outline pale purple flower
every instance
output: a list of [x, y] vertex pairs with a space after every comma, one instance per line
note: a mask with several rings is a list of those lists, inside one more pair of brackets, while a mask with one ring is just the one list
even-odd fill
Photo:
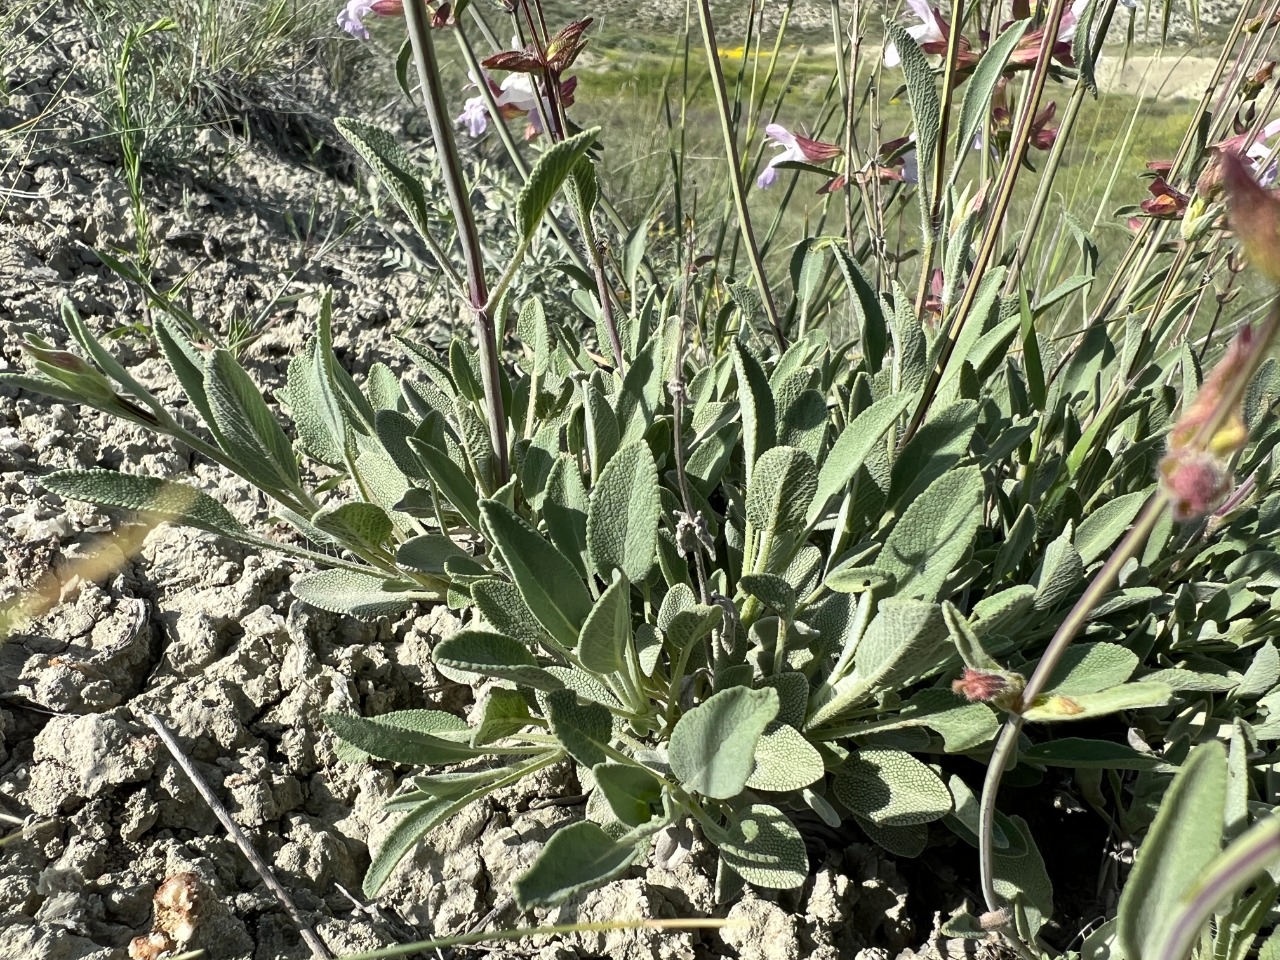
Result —
[[[512, 73], [499, 86], [486, 76], [485, 81], [494, 97], [495, 105], [502, 114], [509, 118], [526, 114], [535, 133], [542, 132], [538, 103], [538, 95], [535, 91], [532, 76], [522, 73]], [[465, 126], [470, 136], [474, 138], [479, 137], [487, 129], [489, 114], [483, 97], [477, 96], [465, 101], [463, 111], [457, 118], [457, 122]], [[479, 86], [479, 81], [472, 75], [470, 86]]]
[[765, 136], [783, 149], [771, 158], [757, 180], [758, 189], [766, 189], [772, 186], [777, 178], [776, 164], [787, 161], [804, 161], [805, 157], [794, 135], [780, 124], [772, 123], [765, 128]]
[[336, 17], [337, 25], [357, 39], [368, 40], [370, 35], [362, 20], [373, 11], [373, 0], [349, 0]]
[[[928, 0], [906, 0], [908, 6], [920, 22], [907, 28], [907, 32], [919, 44], [946, 41], [947, 38], [940, 28], [932, 8]], [[900, 64], [900, 55], [894, 43], [890, 42], [885, 48], [883, 62], [885, 67], [894, 67]]]
[[757, 180], [757, 186], [762, 189], [770, 187], [777, 179], [777, 165], [786, 162], [801, 162], [813, 164], [819, 164], [840, 155], [841, 149], [834, 145], [811, 139], [805, 136], [793, 133], [778, 123], [772, 123], [765, 127], [766, 138], [782, 148], [768, 163]]
[[919, 184], [919, 171], [918, 160], [916, 151], [913, 147], [902, 155], [903, 165], [903, 183]]

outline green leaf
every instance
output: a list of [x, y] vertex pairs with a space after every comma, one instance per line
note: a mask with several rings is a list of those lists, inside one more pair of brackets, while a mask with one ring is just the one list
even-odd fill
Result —
[[384, 130], [351, 118], [338, 118], [334, 122], [337, 129], [374, 171], [380, 180], [394, 196], [415, 229], [424, 238], [432, 235], [425, 193], [418, 171], [412, 161], [399, 146], [393, 135]]
[[612, 738], [612, 715], [606, 707], [596, 703], [581, 703], [574, 691], [563, 689], [551, 692], [547, 697], [548, 719], [551, 730], [571, 757], [588, 768], [605, 762], [608, 757], [607, 749]]
[[918, 823], [902, 825], [881, 825], [865, 818], [857, 818], [859, 825], [871, 840], [895, 856], [907, 858], [916, 858], [924, 851], [928, 841], [928, 825]]
[[984, 483], [979, 467], [971, 466], [952, 471], [937, 479], [909, 505], [889, 535], [876, 561], [877, 565], [897, 578], [897, 596], [932, 600], [936, 598], [948, 576], [971, 546], [982, 519], [984, 496]]
[[1043, 764], [1049, 766], [1082, 769], [1148, 770], [1166, 767], [1166, 762], [1151, 754], [1142, 753], [1126, 745], [1106, 741], [1069, 737], [1033, 745], [1019, 750], [1019, 761]]
[[755, 755], [755, 765], [745, 785], [754, 790], [777, 792], [799, 791], [821, 779], [825, 772], [822, 756], [814, 746], [793, 727], [774, 721], [759, 739]]
[[800, 886], [808, 879], [809, 867], [803, 838], [792, 822], [777, 808], [764, 804], [753, 804], [736, 812], [729, 831], [714, 837], [725, 863], [752, 885], [769, 889], [792, 889]]
[[1227, 791], [1227, 754], [1221, 742], [1210, 741], [1195, 748], [1166, 793], [1121, 894], [1117, 913], [1119, 940], [1126, 955], [1135, 958], [1157, 957], [1155, 949], [1161, 943], [1180, 903], [1205, 868], [1220, 852]]
[[625, 576], [617, 575], [600, 596], [583, 626], [578, 643], [578, 657], [584, 668], [605, 676], [622, 670], [627, 649], [632, 640], [630, 601], [630, 585]]
[[878, 692], [895, 691], [902, 683], [928, 671], [940, 662], [939, 653], [948, 642], [947, 626], [938, 605], [905, 598], [892, 597], [880, 602], [878, 610], [857, 647], [853, 674], [837, 682], [827, 699], [817, 703], [805, 726], [805, 730], [812, 730], [840, 716], [844, 711], [861, 703]]
[[439, 642], [432, 652], [432, 659], [436, 664], [456, 670], [509, 680], [518, 684], [546, 691], [556, 691], [563, 687], [563, 683], [537, 665], [536, 659], [525, 647], [512, 638], [490, 631], [475, 629], [464, 629]]
[[644, 583], [653, 567], [657, 549], [657, 533], [661, 515], [658, 472], [648, 445], [642, 442], [625, 446], [608, 462], [591, 494], [586, 529], [588, 550], [596, 573], [608, 583], [612, 578], [614, 571], [619, 570], [631, 583]]
[[202, 492], [183, 484], [155, 478], [124, 474], [102, 469], [92, 469], [81, 471], [57, 471], [38, 479], [46, 490], [68, 498], [137, 511], [164, 520], [234, 538], [245, 537], [246, 530], [222, 504]]
[[1066, 650], [1054, 670], [1045, 687], [1048, 693], [1069, 696], [1094, 693], [1123, 683], [1128, 680], [1139, 663], [1139, 657], [1127, 648], [1112, 643], [1094, 643], [1090, 644], [1076, 644]]
[[738, 400], [742, 415], [744, 452], [748, 483], [753, 475], [756, 462], [765, 451], [773, 447], [776, 441], [775, 434], [776, 414], [773, 396], [765, 376], [758, 362], [736, 340], [731, 344], [738, 387]]
[[[1016, 903], [1015, 908], [1023, 912], [1034, 934], [1052, 914], [1052, 885], [1043, 859], [1025, 822], [1019, 817], [1013, 816], [1008, 818], [1009, 827], [1021, 836], [1010, 844], [1014, 849], [995, 853], [992, 865], [993, 880], [996, 891], [1005, 902]], [[1015, 856], [1016, 848], [1025, 851]]]
[[648, 823], [661, 808], [663, 789], [659, 780], [652, 773], [635, 766], [612, 763], [603, 763], [595, 766], [592, 771], [597, 789], [601, 791], [614, 815], [626, 826], [634, 828]]
[[344, 569], [333, 569], [303, 576], [293, 583], [291, 590], [295, 597], [312, 606], [328, 612], [346, 614], [362, 619], [376, 619], [396, 616], [405, 611], [415, 600], [444, 599], [440, 593], [426, 591], [408, 584], [390, 581], [383, 575], [361, 573]]
[[335, 506], [323, 508], [311, 517], [311, 523], [318, 529], [332, 536], [345, 545], [373, 551], [381, 550], [392, 535], [393, 527], [390, 519], [384, 510], [377, 505], [360, 501], [353, 501]]
[[468, 525], [475, 529], [480, 528], [480, 514], [476, 486], [444, 449], [423, 441], [417, 435], [407, 438], [408, 445], [422, 460], [437, 494], [447, 500]]
[[220, 445], [246, 476], [264, 489], [273, 492], [293, 492], [299, 489], [300, 482], [292, 446], [253, 382], [227, 350], [215, 350], [205, 370], [205, 386]]
[[1037, 573], [1034, 606], [1037, 610], [1050, 610], [1084, 581], [1084, 563], [1072, 544], [1072, 529], [1069, 521], [1061, 535], [1046, 547], [1041, 565]]
[[335, 735], [371, 756], [415, 766], [430, 766], [454, 764], [483, 755], [486, 751], [474, 749], [468, 745], [435, 734], [471, 734], [464, 721], [440, 711], [417, 710], [395, 713], [373, 718], [365, 718], [353, 714], [325, 713], [322, 718], [325, 724]]
[[971, 148], [972, 143], [985, 124], [996, 85], [1000, 80], [1010, 56], [1025, 32], [1029, 21], [1021, 20], [1013, 23], [991, 42], [966, 84], [965, 95], [961, 108], [956, 147], [956, 168]]
[[890, 485], [890, 503], [896, 505], [910, 504], [915, 501], [930, 484], [948, 472], [967, 455], [978, 424], [979, 406], [975, 401], [962, 399], [935, 412], [922, 425], [919, 431], [905, 446], [894, 462]]
[[[932, 67], [914, 39], [903, 26], [894, 21], [885, 20], [886, 35], [895, 44], [900, 55], [916, 131], [915, 141], [918, 155], [920, 203], [923, 217], [927, 222], [932, 190], [931, 185], [938, 144], [941, 121], [941, 108], [936, 81]], [[926, 233], [932, 233], [932, 226], [925, 222]]]
[[396, 553], [396, 560], [399, 565], [422, 573], [441, 575], [445, 572], [444, 564], [446, 560], [457, 558], [471, 559], [470, 555], [448, 537], [440, 534], [426, 534], [411, 538], [400, 545]]
[[156, 340], [161, 346], [167, 361], [177, 377], [185, 394], [199, 412], [206, 424], [212, 428], [214, 421], [204, 386], [205, 364], [203, 355], [178, 327], [176, 323], [162, 312], [157, 311], [152, 314], [152, 327]]
[[583, 401], [584, 427], [591, 468], [590, 475], [597, 483], [603, 469], [612, 459], [620, 446], [621, 434], [615, 413], [604, 395], [588, 382], [583, 387]]
[[773, 688], [777, 691], [780, 702], [779, 711], [776, 722], [784, 723], [799, 729], [803, 727], [807, 712], [810, 689], [808, 676], [796, 671], [788, 671], [765, 678], [760, 682], [760, 686]]
[[480, 512], [485, 528], [501, 551], [504, 563], [532, 614], [556, 642], [568, 650], [575, 646], [582, 626], [591, 611], [592, 604], [584, 583], [565, 556], [509, 508], [494, 499], [480, 502]]
[[534, 863], [514, 884], [514, 893], [519, 909], [526, 910], [536, 906], [547, 907], [555, 906], [577, 893], [594, 888], [620, 875], [639, 857], [638, 845], [616, 841], [597, 824], [590, 821], [582, 821], [562, 828], [552, 835]]
[[1072, 696], [1048, 694], [1037, 699], [1036, 703], [1022, 714], [1028, 721], [1041, 722], [1086, 720], [1125, 710], [1132, 710], [1166, 705], [1174, 693], [1169, 686], [1160, 682], [1143, 681], [1123, 684], [1096, 692]]
[[532, 235], [553, 199], [574, 167], [586, 154], [595, 141], [600, 131], [600, 127], [593, 127], [557, 143], [546, 149], [536, 162], [518, 196], [516, 217], [520, 238], [527, 241]]
[[566, 454], [560, 454], [552, 465], [547, 481], [542, 510], [548, 533], [553, 543], [568, 559], [582, 579], [586, 579], [587, 573], [585, 561], [587, 518], [589, 499], [577, 466], [572, 458]]
[[792, 447], [773, 447], [759, 457], [749, 483], [746, 501], [747, 518], [754, 528], [768, 539], [797, 534], [804, 526], [804, 518], [817, 489], [817, 473], [812, 460], [807, 453]]
[[835, 797], [852, 812], [879, 825], [894, 826], [926, 823], [940, 819], [952, 811], [952, 796], [946, 785], [930, 767], [904, 751], [883, 749], [860, 749], [851, 754], [835, 775], [832, 786]]
[[794, 612], [798, 600], [795, 589], [781, 576], [774, 574], [746, 574], [739, 581], [740, 588], [747, 594], [755, 597], [784, 617], [790, 619]]
[[1127, 530], [1150, 495], [1147, 491], [1137, 491], [1104, 502], [1080, 523], [1074, 541], [1076, 550], [1086, 566], [1103, 557]]
[[744, 687], [734, 687], [717, 693], [680, 717], [671, 734], [669, 760], [672, 771], [685, 787], [704, 796], [716, 799], [729, 799], [741, 793], [754, 768], [754, 755], [760, 738], [768, 724], [776, 717], [779, 707], [778, 694], [772, 689], [754, 690]]
[[425, 802], [401, 819], [385, 838], [373, 858], [362, 884], [363, 893], [370, 898], [376, 897], [384, 884], [399, 863], [423, 836], [451, 814], [451, 805], [447, 800], [439, 799]]
[[493, 687], [488, 692], [480, 709], [480, 719], [471, 736], [471, 745], [478, 747], [512, 736], [529, 724], [532, 719], [524, 693], [516, 690]]
[[806, 518], [806, 523], [812, 523], [823, 513], [830, 498], [847, 486], [893, 424], [902, 415], [913, 400], [912, 394], [903, 390], [877, 401], [853, 419], [840, 434], [828, 453], [819, 473], [816, 492]]
[[545, 633], [532, 615], [515, 585], [507, 581], [494, 578], [484, 578], [471, 584], [470, 590], [472, 599], [484, 620], [498, 632], [506, 635], [529, 647], [534, 647], [544, 639]]

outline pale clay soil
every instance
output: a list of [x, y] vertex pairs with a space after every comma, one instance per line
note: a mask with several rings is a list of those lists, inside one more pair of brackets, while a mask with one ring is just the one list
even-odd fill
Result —
[[[648, 917], [728, 916], [750, 922], [723, 932], [573, 934], [494, 949], [487, 955], [645, 960], [725, 956], [751, 960], [877, 960], [964, 952], [963, 944], [940, 944], [931, 930], [933, 911], [954, 907], [965, 890], [944, 863], [921, 865], [957, 892], [951, 903], [909, 903], [907, 884], [891, 860], [866, 843], [813, 848], [813, 879], [802, 891], [767, 898], [751, 895], [726, 912], [712, 898], [713, 855], [696, 839], [691, 856], [676, 865], [645, 864], [613, 884], [537, 916], [519, 916], [506, 894], [552, 830], [582, 814], [572, 773], [563, 766], [504, 791], [428, 835], [372, 904], [359, 895], [362, 871], [393, 821], [380, 808], [403, 772], [389, 765], [343, 763], [318, 718], [322, 711], [435, 707], [467, 713], [473, 695], [433, 672], [429, 648], [457, 624], [447, 611], [421, 609], [394, 622], [366, 623], [309, 609], [288, 594], [300, 564], [183, 529], [161, 526], [134, 556], [116, 551], [112, 573], [98, 582], [70, 581], [58, 606], [0, 647], [0, 813], [29, 825], [23, 836], [0, 847], [0, 960], [118, 960], [153, 925], [153, 892], [167, 877], [192, 872], [197, 899], [192, 947], [216, 957], [290, 958], [308, 955], [295, 928], [142, 718], [152, 712], [162, 719], [336, 955], [486, 926]], [[221, 174], [180, 171], [148, 180], [159, 277], [172, 282], [195, 269], [189, 288], [194, 313], [223, 329], [236, 306], [261, 304], [284, 276], [297, 271], [288, 292], [304, 294], [245, 355], [246, 366], [271, 395], [315, 320], [316, 292], [333, 287], [341, 361], [359, 377], [375, 358], [405, 369], [389, 338], [410, 316], [423, 315], [424, 281], [382, 262], [389, 237], [369, 220], [329, 250], [289, 229], [318, 204], [317, 235], [364, 202], [347, 163], [322, 171], [209, 132], [199, 151]], [[71, 18], [54, 14], [29, 34], [37, 51], [10, 79], [12, 94], [0, 102], [0, 132], [42, 113], [65, 81], [64, 100], [40, 138], [0, 139], [0, 283], [0, 372], [23, 369], [19, 345], [27, 332], [66, 345], [56, 306], [68, 297], [99, 333], [147, 319], [140, 299], [91, 252], [129, 242], [128, 198], [112, 141], [85, 139], [96, 131], [72, 67], [96, 56]], [[262, 504], [243, 484], [179, 446], [95, 413], [0, 386], [0, 602], [11, 600], [108, 540], [122, 517], [45, 493], [38, 478], [52, 469], [99, 467], [185, 479], [215, 496], [245, 522], [260, 522]], [[113, 342], [124, 363], [175, 408], [184, 408], [177, 385], [146, 339], [132, 334]], [[452, 322], [442, 301], [428, 299], [425, 313], [440, 329]], [[1193, 63], [1176, 64], [1178, 90], [1194, 86]]]

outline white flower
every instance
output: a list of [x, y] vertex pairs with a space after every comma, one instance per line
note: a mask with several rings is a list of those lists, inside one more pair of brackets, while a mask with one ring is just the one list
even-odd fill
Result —
[[[942, 41], [947, 39], [939, 26], [933, 10], [927, 0], [907, 0], [907, 4], [920, 22], [907, 28], [907, 32], [919, 44]], [[890, 42], [885, 48], [883, 62], [885, 67], [896, 67], [900, 62], [900, 55], [894, 43]]]
[[372, 0], [349, 0], [344, 8], [340, 10], [336, 18], [337, 25], [354, 37], [364, 40], [368, 40], [370, 35], [362, 20], [372, 12], [373, 6]]

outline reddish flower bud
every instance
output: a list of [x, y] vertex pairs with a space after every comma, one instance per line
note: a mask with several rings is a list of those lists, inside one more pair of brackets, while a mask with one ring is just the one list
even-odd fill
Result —
[[1015, 673], [982, 670], [966, 667], [963, 671], [961, 677], [953, 682], [952, 687], [954, 693], [964, 697], [971, 702], [992, 702], [997, 706], [1008, 708], [1020, 697], [1025, 684], [1022, 676]]
[[1254, 267], [1273, 283], [1280, 283], [1280, 199], [1259, 184], [1239, 156], [1234, 152], [1222, 151], [1221, 160], [1229, 223]]

